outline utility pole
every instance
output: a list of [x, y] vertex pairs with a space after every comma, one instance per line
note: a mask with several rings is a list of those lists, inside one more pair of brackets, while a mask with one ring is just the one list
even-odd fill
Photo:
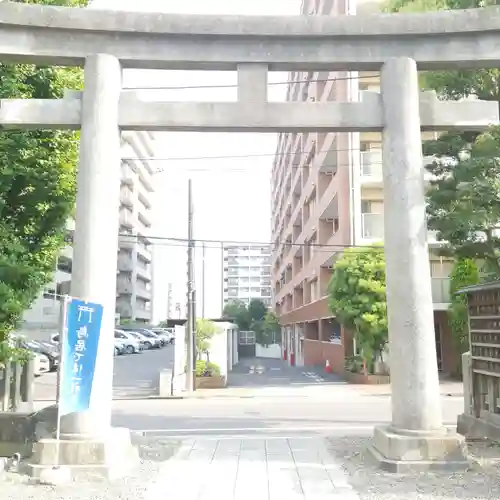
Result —
[[194, 341], [195, 329], [194, 278], [194, 263], [193, 216], [192, 181], [190, 178], [188, 181], [188, 249], [187, 272], [187, 326], [186, 330], [187, 352], [187, 362], [186, 385], [187, 392], [194, 390], [195, 384], [195, 345]]
[[203, 242], [202, 245], [202, 318], [205, 318], [205, 295], [206, 291], [205, 286], [205, 269], [206, 249], [205, 242]]

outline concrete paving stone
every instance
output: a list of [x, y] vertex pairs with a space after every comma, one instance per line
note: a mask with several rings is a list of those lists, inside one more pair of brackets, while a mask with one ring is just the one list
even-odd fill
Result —
[[162, 493], [158, 497], [170, 498], [180, 496], [185, 500], [281, 500], [332, 500], [343, 494], [345, 500], [357, 500], [357, 495], [349, 487], [345, 474], [339, 464], [329, 459], [328, 452], [322, 440], [316, 438], [295, 440], [284, 438], [264, 440], [247, 439], [233, 440], [198, 439], [181, 448], [180, 452], [166, 465], [163, 488], [154, 490]]

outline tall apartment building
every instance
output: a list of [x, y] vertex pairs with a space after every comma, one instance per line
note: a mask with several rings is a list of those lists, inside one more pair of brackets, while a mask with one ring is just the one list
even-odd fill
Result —
[[223, 258], [224, 262], [223, 273], [223, 306], [232, 301], [241, 301], [247, 304], [253, 299], [259, 299], [269, 306], [271, 305], [271, 248], [269, 245], [263, 246], [247, 245], [249, 246], [228, 245], [223, 248]]
[[[344, 357], [353, 354], [353, 343], [348, 332], [343, 331], [328, 307], [327, 289], [335, 262], [345, 246], [372, 244], [384, 240], [381, 133], [284, 133], [279, 136], [272, 177], [272, 230], [274, 246], [272, 274], [273, 282], [273, 303], [284, 331], [284, 347], [294, 354], [293, 359], [300, 364], [323, 363], [327, 358], [336, 371], [343, 371]], [[378, 73], [336, 72], [292, 72], [286, 100], [313, 101], [359, 101], [366, 91], [379, 91], [379, 77]], [[438, 360], [445, 371], [452, 369], [451, 344], [446, 315], [449, 299], [449, 274], [451, 263], [443, 260], [432, 250], [439, 245], [433, 233], [429, 232]], [[302, 15], [354, 15], [349, 0], [303, 0]], [[376, 10], [376, 2], [362, 3], [358, 5], [358, 16]], [[425, 134], [424, 139], [434, 138], [434, 134]]]
[[119, 218], [120, 228], [118, 259], [117, 293], [116, 312], [123, 318], [141, 322], [150, 322], [152, 318], [152, 255], [150, 246], [151, 242], [148, 238], [151, 226], [151, 216], [154, 167], [148, 159], [155, 156], [154, 137], [151, 132], [123, 132], [122, 137], [122, 169]]
[[[154, 136], [148, 132], [122, 132], [120, 207], [118, 215], [120, 224], [118, 239], [119, 245], [117, 260], [117, 289], [116, 312], [121, 318], [146, 323], [151, 321], [152, 285], [152, 255], [148, 236], [151, 226], [152, 197], [154, 192], [152, 177], [154, 173], [154, 168], [148, 158], [155, 157]], [[58, 327], [60, 309], [59, 296], [70, 292], [73, 250], [71, 245], [74, 228], [74, 221], [69, 221], [67, 228], [67, 240], [68, 244], [59, 257], [54, 278], [41, 295], [24, 314], [21, 329], [27, 331], [40, 330], [42, 335], [44, 331], [55, 331]]]

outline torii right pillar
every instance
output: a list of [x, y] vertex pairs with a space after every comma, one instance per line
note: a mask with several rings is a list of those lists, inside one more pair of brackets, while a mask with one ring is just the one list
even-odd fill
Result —
[[436, 354], [433, 309], [425, 208], [425, 199], [419, 101], [419, 86], [416, 62], [408, 58], [392, 58], [384, 64], [381, 74], [381, 96], [385, 126], [383, 134], [383, 158], [385, 249], [390, 362], [392, 397], [392, 421], [390, 425], [376, 428], [370, 450], [384, 469], [396, 472], [442, 468], [463, 468], [468, 466], [464, 437], [451, 433], [442, 424], [441, 403]]

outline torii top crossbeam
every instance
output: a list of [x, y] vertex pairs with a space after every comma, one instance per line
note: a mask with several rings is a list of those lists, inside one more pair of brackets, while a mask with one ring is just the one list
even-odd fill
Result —
[[355, 16], [210, 16], [128, 12], [26, 5], [0, 2], [0, 60], [62, 65], [82, 65], [86, 56], [103, 51], [119, 58], [123, 67], [173, 69], [235, 70], [239, 63], [266, 63], [270, 70], [310, 70], [321, 71], [360, 70], [378, 70], [388, 58], [405, 56], [414, 59], [420, 69], [438, 69], [500, 67], [500, 7], [415, 14], [386, 14]]

